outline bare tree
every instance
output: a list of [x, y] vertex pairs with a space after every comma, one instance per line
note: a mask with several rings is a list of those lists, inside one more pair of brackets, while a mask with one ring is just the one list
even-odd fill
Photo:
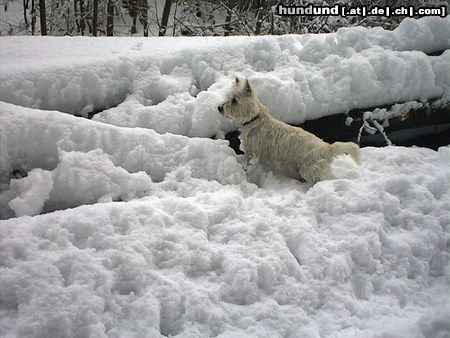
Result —
[[[40, 16], [40, 30], [42, 35], [84, 35], [88, 28], [89, 34], [110, 36], [131, 28], [131, 33], [137, 33], [140, 28], [136, 26], [142, 23], [144, 36], [153, 35], [165, 36], [168, 30], [172, 29], [171, 35], [184, 35], [199, 36], [237, 34], [241, 35], [326, 33], [336, 31], [339, 27], [361, 25], [366, 27], [379, 26], [390, 29], [395, 28], [404, 17], [398, 16], [387, 17], [377, 16], [369, 16], [365, 17], [353, 16], [331, 18], [325, 15], [319, 16], [282, 16], [275, 14], [280, 0], [163, 0], [78, 0], [13, 0], [23, 5], [23, 14], [16, 25], [10, 24], [9, 34], [39, 34], [39, 28], [35, 27]], [[431, 4], [436, 7], [444, 0], [374, 0], [370, 5], [382, 7], [387, 5], [396, 6], [412, 4], [419, 7]], [[366, 0], [339, 0], [343, 5], [353, 7], [367, 4]], [[283, 4], [287, 6], [295, 5], [306, 6], [311, 2], [307, 0], [283, 0]], [[330, 0], [313, 0], [314, 5], [330, 5]], [[161, 2], [163, 6], [162, 15], [154, 15], [159, 13], [157, 7]], [[156, 26], [157, 32], [151, 31]], [[132, 27], [128, 26], [132, 19]], [[122, 24], [116, 19], [121, 18]], [[8, 11], [8, 5], [3, 9]]]
[[165, 3], [164, 10], [163, 8], [163, 13], [161, 21], [161, 24], [159, 32], [159, 36], [164, 36], [166, 32], [167, 27], [170, 13], [172, 4], [172, 0], [166, 0]]
[[114, 0], [108, 0], [107, 5], [106, 13], [107, 15], [106, 26], [106, 30], [107, 36], [113, 36], [114, 28], [114, 21], [113, 23], [114, 15]]
[[177, 0], [175, 0], [175, 6], [173, 14], [173, 23], [172, 32], [172, 36], [175, 36], [176, 30], [176, 23], [177, 13], [179, 1]]
[[31, 32], [33, 36], [35, 34], [36, 18], [36, 13], [35, 0], [32, 0], [31, 7]]
[[139, 11], [138, 0], [129, 0], [125, 2], [126, 7], [127, 5], [129, 15], [132, 19], [131, 33], [133, 34], [137, 33], [137, 27], [136, 29], [138, 13]]
[[93, 24], [92, 31], [93, 36], [97, 36], [98, 26], [98, 0], [93, 0], [93, 21], [92, 26]]
[[23, 0], [23, 11], [25, 26], [28, 31], [29, 24], [28, 23], [27, 14], [28, 4], [28, 0]]
[[147, 0], [141, 0], [141, 5], [142, 7], [140, 13], [140, 22], [142, 23], [143, 27], [143, 33], [144, 37], [148, 37], [148, 24], [149, 26], [148, 19], [148, 4]]
[[[84, 15], [85, 17], [84, 8], [84, 0], [74, 0], [74, 5], [75, 19], [77, 27], [77, 32], [84, 36], [85, 22], [85, 20]], [[77, 7], [78, 4], [78, 9]]]
[[264, 5], [264, 0], [257, 0], [257, 5], [256, 3], [257, 9], [256, 21], [255, 28], [255, 35], [259, 35], [260, 34], [261, 26], [263, 21], [264, 11], [265, 10]]
[[41, 35], [45, 36], [46, 34], [47, 36], [47, 26], [46, 11], [46, 7], [45, 0], [39, 0], [40, 16], [40, 21]]
[[225, 30], [224, 35], [228, 37], [231, 31], [231, 27], [230, 23], [232, 19], [232, 7], [233, 9], [236, 5], [236, 0], [228, 0], [226, 11], [225, 28]]
[[137, 33], [137, 19], [142, 24], [143, 28], [143, 35], [148, 37], [148, 8], [149, 8], [147, 0], [125, 0], [124, 4], [127, 9], [129, 14], [132, 19], [131, 33], [133, 34]]

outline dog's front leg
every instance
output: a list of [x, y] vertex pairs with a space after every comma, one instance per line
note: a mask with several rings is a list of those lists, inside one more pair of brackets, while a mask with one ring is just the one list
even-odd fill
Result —
[[244, 171], [247, 171], [247, 166], [248, 168], [249, 162], [250, 160], [248, 156], [244, 155], [244, 160], [243, 158], [242, 166]]
[[254, 166], [256, 166], [259, 162], [259, 158], [254, 154], [245, 154], [243, 166], [243, 168], [246, 172], [247, 170], [249, 165]]

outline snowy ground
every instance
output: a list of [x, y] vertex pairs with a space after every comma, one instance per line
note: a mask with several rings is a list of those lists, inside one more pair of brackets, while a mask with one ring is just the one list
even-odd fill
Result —
[[[309, 185], [256, 169], [247, 175], [227, 141], [207, 138], [236, 128], [215, 111], [235, 74], [248, 76], [261, 98], [281, 120], [298, 122], [355, 108], [436, 97], [448, 99], [450, 80], [450, 18], [407, 20], [394, 32], [353, 28], [326, 35], [264, 37], [144, 39], [40, 38], [0, 38], [0, 163], [0, 335], [11, 337], [213, 337], [446, 337], [450, 334], [449, 279], [449, 177], [450, 147], [432, 149], [391, 147], [362, 149], [363, 163], [359, 168], [344, 156], [333, 164], [336, 179]], [[91, 120], [74, 116], [104, 110]], [[428, 56], [422, 52], [445, 51], [441, 56]]]

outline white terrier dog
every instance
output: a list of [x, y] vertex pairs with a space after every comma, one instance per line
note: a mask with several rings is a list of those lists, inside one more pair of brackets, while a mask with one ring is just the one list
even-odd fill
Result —
[[259, 163], [276, 173], [282, 174], [289, 177], [313, 183], [332, 177], [331, 164], [336, 155], [349, 154], [356, 163], [360, 163], [359, 145], [351, 142], [337, 142], [329, 144], [312, 134], [298, 127], [291, 126], [272, 117], [268, 109], [259, 100], [247, 80], [242, 81], [237, 78], [227, 95], [224, 103], [218, 107], [219, 112], [239, 124], [241, 147], [245, 154], [244, 169], [247, 169], [248, 164], [255, 165]]

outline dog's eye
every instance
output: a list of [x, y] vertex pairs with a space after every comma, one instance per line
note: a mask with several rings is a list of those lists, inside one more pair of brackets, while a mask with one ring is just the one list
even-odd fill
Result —
[[236, 98], [233, 98], [231, 102], [233, 104], [237, 104], [238, 102]]

